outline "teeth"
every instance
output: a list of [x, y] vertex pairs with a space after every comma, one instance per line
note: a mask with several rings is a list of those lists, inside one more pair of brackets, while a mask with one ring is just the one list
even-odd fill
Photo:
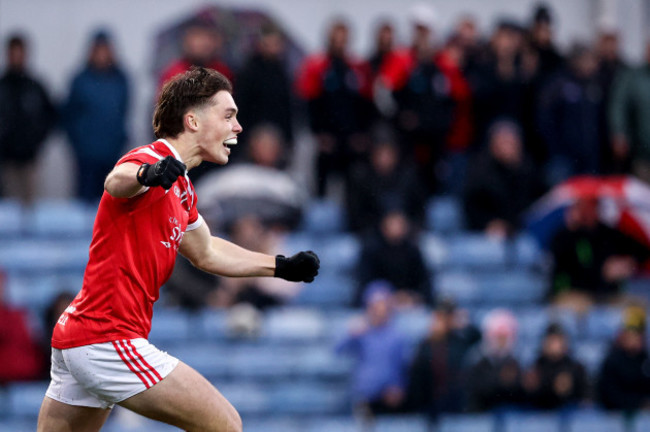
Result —
[[230, 138], [224, 141], [224, 144], [227, 145], [236, 145], [237, 143], [237, 139], [235, 136], [234, 138]]

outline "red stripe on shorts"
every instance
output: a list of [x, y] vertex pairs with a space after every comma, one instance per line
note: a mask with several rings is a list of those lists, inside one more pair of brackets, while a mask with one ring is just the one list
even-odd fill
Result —
[[117, 350], [116, 351], [122, 360], [127, 366], [143, 383], [147, 389], [151, 387], [151, 386], [145, 378], [133, 367], [125, 356], [122, 352], [121, 349], [115, 341], [111, 341], [115, 348]]
[[128, 340], [127, 343], [131, 348], [133, 352], [137, 355], [138, 358], [146, 368], [154, 374], [158, 380], [159, 381], [163, 380], [162, 379], [162, 378], [158, 372], [148, 363], [140, 353], [138, 353], [135, 347], [132, 343], [131, 340]]
[[121, 346], [124, 350], [133, 363], [150, 381], [154, 386], [157, 382], [155, 379], [146, 369], [143, 365], [139, 363], [137, 359], [134, 357], [129, 348], [126, 344], [126, 340], [119, 341]]

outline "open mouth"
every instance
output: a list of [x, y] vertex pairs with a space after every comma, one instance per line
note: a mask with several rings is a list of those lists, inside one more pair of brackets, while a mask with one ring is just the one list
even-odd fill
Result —
[[238, 144], [237, 137], [231, 137], [233, 138], [229, 138], [223, 142], [224, 146], [228, 147], [231, 146]]

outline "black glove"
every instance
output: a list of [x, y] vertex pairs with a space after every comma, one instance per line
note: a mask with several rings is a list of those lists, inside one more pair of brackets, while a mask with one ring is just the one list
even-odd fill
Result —
[[152, 165], [145, 163], [139, 169], [137, 173], [137, 181], [144, 186], [161, 186], [165, 189], [170, 189], [173, 184], [179, 176], [185, 174], [186, 165], [171, 156], [168, 156]]
[[318, 257], [314, 252], [310, 251], [306, 252], [302, 251], [288, 258], [282, 255], [277, 255], [276, 260], [275, 277], [281, 278], [295, 282], [312, 282], [317, 274], [320, 266], [320, 261]]

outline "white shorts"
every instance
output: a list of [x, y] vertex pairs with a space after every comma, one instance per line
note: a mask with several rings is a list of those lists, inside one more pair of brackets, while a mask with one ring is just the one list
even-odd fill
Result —
[[61, 350], [52, 348], [51, 382], [45, 395], [55, 400], [71, 405], [104, 408], [110, 408], [115, 404], [144, 391], [162, 380], [177, 366], [179, 360], [165, 352], [159, 350], [144, 338], [121, 340], [84, 346]]

